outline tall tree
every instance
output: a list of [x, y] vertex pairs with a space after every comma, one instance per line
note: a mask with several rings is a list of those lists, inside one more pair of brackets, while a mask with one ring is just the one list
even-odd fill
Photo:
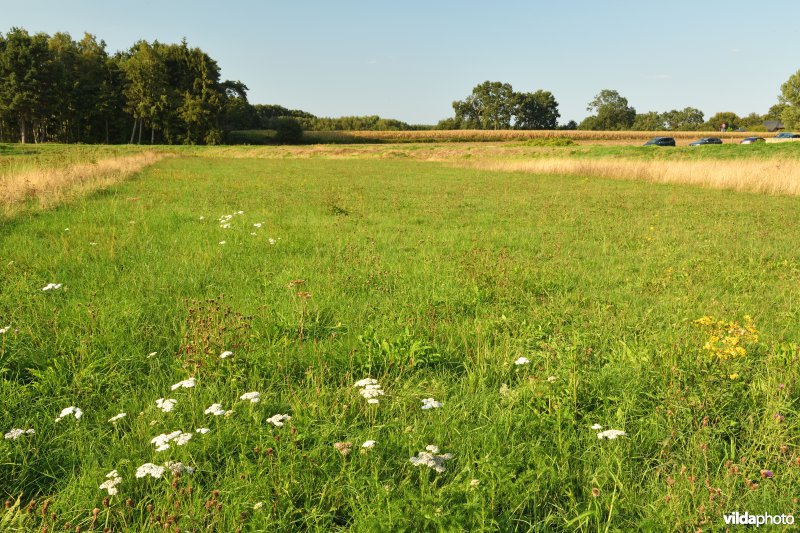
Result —
[[682, 110], [672, 110], [664, 113], [663, 116], [667, 129], [678, 131], [690, 131], [699, 129], [703, 125], [704, 119], [704, 115], [702, 111], [691, 107], [687, 107]]
[[631, 127], [632, 130], [641, 131], [660, 131], [665, 129], [664, 117], [659, 112], [649, 112], [642, 114], [637, 114]]
[[474, 87], [471, 94], [463, 101], [456, 101], [452, 103], [456, 116], [456, 120], [468, 127], [479, 129], [509, 129], [511, 125], [511, 120], [514, 114], [515, 98], [512, 86], [507, 83], [487, 81]]
[[2, 40], [0, 48], [0, 113], [6, 114], [18, 123], [20, 143], [28, 142], [31, 123], [42, 117], [41, 110], [48, 109], [51, 95], [48, 90], [52, 81], [52, 56], [48, 47], [46, 34], [29, 35], [24, 29], [12, 28]]
[[513, 111], [515, 118], [515, 123], [514, 127], [517, 129], [556, 129], [560, 115], [558, 111], [558, 103], [551, 92], [538, 89], [535, 93], [515, 93], [514, 98], [514, 106]]
[[786, 82], [782, 84], [780, 90], [779, 102], [785, 106], [781, 112], [781, 118], [786, 128], [800, 128], [800, 70], [799, 70], [789, 78]]
[[123, 91], [126, 98], [126, 110], [133, 116], [134, 120], [130, 142], [134, 142], [138, 123], [139, 142], [141, 142], [143, 123], [147, 119], [153, 128], [160, 111], [166, 107], [166, 95], [167, 81], [166, 70], [163, 58], [159, 56], [155, 47], [144, 41], [139, 41], [133, 46], [121, 65], [126, 77], [126, 85]]
[[586, 111], [595, 112], [594, 119], [591, 124], [591, 129], [598, 130], [621, 130], [628, 129], [632, 126], [636, 116], [636, 110], [632, 107], [628, 105], [628, 100], [622, 96], [615, 90], [603, 89], [589, 104]]

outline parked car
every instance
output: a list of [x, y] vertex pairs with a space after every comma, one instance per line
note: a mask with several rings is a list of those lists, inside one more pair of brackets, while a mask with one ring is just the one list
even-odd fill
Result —
[[644, 143], [644, 146], [676, 146], [675, 139], [670, 137], [656, 137]]
[[689, 146], [695, 146], [715, 144], [723, 144], [723, 142], [720, 138], [714, 137], [709, 137], [705, 138], [702, 138], [689, 144]]
[[800, 134], [798, 134], [790, 132], [779, 132], [774, 138], [782, 139], [791, 138], [800, 138]]
[[740, 143], [741, 144], [753, 144], [758, 143], [765, 142], [765, 139], [761, 137], [748, 137], [743, 139]]

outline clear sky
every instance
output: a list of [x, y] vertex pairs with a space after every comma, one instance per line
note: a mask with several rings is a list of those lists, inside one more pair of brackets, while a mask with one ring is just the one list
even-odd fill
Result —
[[800, 0], [681, 0], [637, 2], [630, 0], [469, 1], [441, 0], [300, 1], [114, 0], [0, 0], [0, 33], [18, 25], [32, 32], [68, 31], [76, 39], [87, 31], [106, 41], [110, 52], [128, 48], [138, 39], [179, 42], [183, 37], [218, 61], [224, 79], [242, 80], [249, 88], [250, 103], [278, 104], [324, 116], [376, 114], [413, 123], [432, 123], [453, 115], [451, 101], [465, 98], [477, 84], [487, 80], [511, 83], [516, 91], [550, 90], [560, 104], [561, 122], [584, 119], [588, 102], [602, 89], [616, 89], [640, 112], [698, 107], [709, 116], [720, 111], [765, 113], [777, 100], [780, 85], [800, 68]]

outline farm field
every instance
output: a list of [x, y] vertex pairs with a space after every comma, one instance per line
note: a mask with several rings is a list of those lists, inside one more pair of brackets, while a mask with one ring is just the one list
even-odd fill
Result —
[[[22, 195], [7, 198], [0, 226], [0, 431], [1, 530], [301, 530], [672, 531], [725, 529], [723, 516], [735, 511], [800, 516], [800, 390], [800, 229], [799, 144], [661, 149], [609, 146], [539, 146], [521, 142], [504, 143], [251, 147], [2, 147], [0, 184], [30, 183], [37, 168], [57, 171], [87, 162], [152, 155], [137, 168], [115, 169], [115, 179], [70, 180], [71, 191], [21, 186]], [[536, 160], [695, 166], [714, 178], [695, 186], [634, 174], [607, 177], [587, 166], [549, 170], [526, 166]], [[719, 181], [736, 167], [747, 168], [770, 186]]]

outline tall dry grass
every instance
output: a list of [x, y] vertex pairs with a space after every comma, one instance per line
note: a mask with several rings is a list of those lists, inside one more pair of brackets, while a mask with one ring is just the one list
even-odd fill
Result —
[[489, 160], [459, 163], [460, 166], [498, 171], [587, 176], [614, 179], [631, 179], [659, 183], [687, 184], [705, 187], [771, 194], [800, 195], [800, 161], [790, 160], [716, 160], [680, 161], [642, 161], [611, 159], [586, 159], [544, 158], [524, 161], [493, 161]]
[[144, 152], [127, 156], [103, 158], [92, 162], [71, 163], [61, 167], [39, 168], [8, 169], [0, 175], [0, 204], [6, 216], [13, 214], [32, 201], [43, 207], [48, 207], [72, 198], [118, 182], [165, 157], [168, 154], [153, 152]]

